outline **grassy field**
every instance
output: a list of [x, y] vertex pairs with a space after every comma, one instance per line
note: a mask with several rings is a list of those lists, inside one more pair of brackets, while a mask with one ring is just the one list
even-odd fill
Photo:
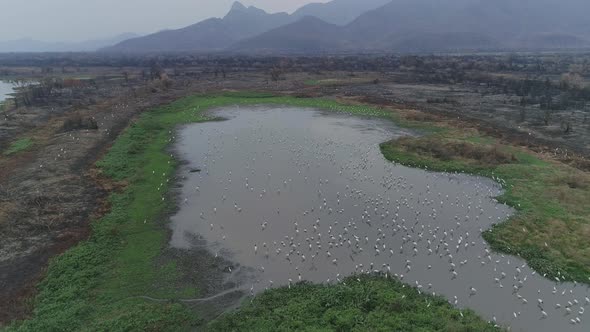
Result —
[[22, 138], [12, 143], [12, 144], [2, 153], [7, 156], [15, 154], [19, 152], [24, 151], [28, 149], [33, 146], [33, 140], [29, 138]]
[[371, 276], [349, 277], [337, 285], [316, 285], [302, 282], [290, 288], [285, 287], [268, 291], [257, 297], [250, 303], [245, 304], [239, 311], [228, 314], [209, 324], [209, 330], [222, 332], [237, 331], [390, 331], [476, 331], [481, 332], [498, 330], [468, 310], [461, 312], [455, 309], [443, 298], [418, 294], [416, 289], [408, 287], [393, 279]]
[[[6, 331], [54, 331], [99, 330], [109, 331], [150, 330], [191, 330], [203, 323], [198, 315], [174, 299], [193, 298], [200, 296], [198, 286], [178, 282], [183, 273], [174, 260], [162, 265], [158, 260], [167, 244], [166, 216], [176, 204], [167, 195], [178, 162], [167, 151], [176, 125], [210, 120], [203, 116], [203, 110], [229, 105], [274, 104], [321, 108], [353, 114], [376, 116], [391, 116], [387, 112], [367, 106], [340, 105], [334, 101], [321, 99], [302, 99], [247, 93], [235, 93], [219, 96], [195, 96], [182, 99], [169, 105], [146, 112], [119, 137], [111, 149], [97, 165], [105, 176], [124, 188], [110, 195], [111, 211], [100, 219], [92, 222], [92, 236], [51, 261], [44, 279], [38, 286], [38, 295], [32, 300], [33, 312], [29, 319], [7, 326]], [[414, 295], [401, 302], [405, 306], [422, 305], [427, 301], [443, 301]], [[430, 318], [431, 322], [440, 321], [439, 314], [458, 316], [458, 312], [447, 307]], [[399, 286], [395, 283], [382, 283], [383, 290], [391, 286], [391, 294], [399, 294]], [[171, 300], [166, 302], [152, 302], [139, 296]], [[344, 289], [342, 284], [326, 291], [339, 292]], [[352, 312], [355, 308], [344, 306], [342, 313]], [[338, 317], [337, 307], [330, 313]], [[468, 313], [468, 323], [475, 319]], [[282, 294], [286, 290], [277, 290], [275, 294]], [[384, 301], [381, 311], [388, 309]], [[270, 292], [268, 296], [277, 296]]]
[[491, 177], [501, 183], [505, 189], [505, 193], [497, 199], [517, 209], [517, 214], [508, 221], [497, 225], [482, 235], [495, 250], [521, 256], [536, 270], [549, 278], [590, 283], [590, 190], [590, 174], [557, 162], [543, 160], [517, 148], [500, 144], [493, 138], [451, 129], [417, 138], [405, 138], [382, 144], [382, 152], [387, 159], [409, 166], [425, 168], [436, 171], [463, 172]]

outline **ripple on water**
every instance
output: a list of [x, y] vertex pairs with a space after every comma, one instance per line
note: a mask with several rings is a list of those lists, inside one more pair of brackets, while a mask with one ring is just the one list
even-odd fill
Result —
[[0, 103], [4, 101], [5, 99], [9, 97], [10, 94], [14, 92], [13, 88], [14, 88], [13, 84], [7, 82], [1, 81], [0, 82]]
[[[514, 211], [492, 199], [501, 193], [501, 188], [491, 180], [472, 176], [428, 172], [396, 165], [385, 160], [381, 154], [378, 144], [391, 138], [411, 134], [383, 119], [365, 118], [307, 109], [255, 107], [230, 108], [213, 111], [215, 115], [225, 117], [228, 121], [194, 124], [182, 128], [177, 148], [182, 157], [190, 163], [182, 189], [181, 209], [172, 219], [172, 246], [186, 248], [190, 246], [190, 235], [199, 234], [208, 242], [211, 251], [222, 254], [248, 268], [250, 276], [243, 284], [243, 288], [255, 292], [304, 280], [316, 282], [334, 282], [350, 274], [377, 271], [397, 276], [423, 292], [441, 294], [458, 307], [472, 308], [483, 316], [516, 330], [531, 331], [590, 331], [590, 320], [584, 320], [583, 311], [590, 293], [586, 286], [554, 283], [537, 275], [519, 258], [491, 253], [480, 234], [494, 223], [503, 221]], [[203, 170], [190, 174], [190, 167]]]

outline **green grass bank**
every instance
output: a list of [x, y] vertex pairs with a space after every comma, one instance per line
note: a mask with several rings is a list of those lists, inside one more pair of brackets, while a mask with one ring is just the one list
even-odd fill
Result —
[[504, 186], [505, 192], [498, 200], [515, 208], [518, 212], [507, 221], [496, 225], [482, 235], [494, 250], [523, 257], [532, 268], [551, 279], [590, 283], [590, 190], [590, 174], [557, 162], [543, 160], [518, 148], [501, 144], [494, 139], [460, 131], [456, 128], [419, 137], [411, 138], [403, 138], [382, 144], [381, 149], [386, 158], [408, 166], [424, 168], [435, 171], [461, 172], [491, 177]]
[[23, 151], [27, 150], [32, 147], [34, 143], [32, 139], [30, 138], [26, 138], [26, 137], [17, 140], [10, 144], [10, 145], [3, 153], [3, 155], [8, 156], [16, 154]]
[[366, 275], [357, 277], [350, 277], [335, 285], [321, 285], [306, 283], [301, 283], [289, 288], [285, 287], [268, 291], [257, 297], [250, 303], [246, 303], [238, 311], [225, 315], [209, 324], [209, 330], [222, 332], [239, 331], [381, 331], [477, 331], [482, 332], [499, 330], [493, 326], [482, 320], [470, 310], [460, 312], [452, 307], [444, 298], [420, 294], [416, 289], [409, 287], [394, 279]]

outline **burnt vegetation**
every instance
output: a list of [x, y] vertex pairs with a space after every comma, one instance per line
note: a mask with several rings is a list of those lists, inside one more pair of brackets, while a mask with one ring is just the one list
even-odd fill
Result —
[[[584, 142], [590, 133], [590, 54], [568, 54], [420, 55], [254, 56], [232, 55], [167, 54], [124, 55], [93, 53], [0, 54], [0, 78], [12, 80], [16, 84], [18, 93], [2, 109], [41, 106], [69, 107], [75, 110], [81, 109], [118, 90], [130, 88], [129, 94], [135, 98], [145, 90], [152, 94], [173, 89], [207, 84], [214, 85], [243, 81], [245, 76], [258, 77], [267, 86], [291, 84], [299, 96], [312, 96], [339, 93], [349, 96], [361, 94], [364, 98], [388, 105], [393, 104], [422, 108], [429, 112], [442, 113], [466, 119], [474, 118], [529, 135], [534, 133], [548, 145], [556, 139], [565, 139], [567, 149], [586, 155], [590, 153]], [[399, 85], [413, 85], [417, 93], [409, 96], [399, 96]], [[438, 92], [429, 91], [429, 87], [437, 87]], [[303, 82], [311, 83], [306, 87]]]
[[[16, 84], [18, 93], [5, 108], [40, 106], [70, 106], [78, 109], [94, 103], [97, 97], [109, 95], [109, 90], [133, 87], [130, 92], [135, 97], [144, 88], [153, 93], [172, 89], [174, 85], [184, 87], [206, 83], [215, 84], [242, 80], [244, 76], [261, 74], [266, 85], [280, 84], [285, 81], [292, 82], [300, 95], [315, 95], [313, 89], [307, 89], [297, 81], [309, 81], [320, 94], [337, 92], [325, 86], [370, 84], [375, 88], [362, 90], [364, 97], [390, 104], [403, 104], [407, 106], [421, 106], [435, 112], [454, 113], [460, 117], [494, 118], [497, 125], [506, 122], [512, 127], [540, 129], [543, 137], [578, 140], [590, 134], [590, 54], [566, 54], [428, 55], [372, 55], [296, 56], [262, 56], [177, 54], [123, 55], [94, 53], [48, 54], [0, 54], [0, 77], [11, 80]], [[397, 98], [395, 86], [391, 85], [415, 85], [425, 92], [413, 98]], [[443, 93], [433, 94], [426, 91], [430, 85], [448, 89]], [[355, 95], [359, 92], [356, 86], [354, 91], [344, 90], [344, 95]], [[342, 79], [333, 78], [338, 72]]]

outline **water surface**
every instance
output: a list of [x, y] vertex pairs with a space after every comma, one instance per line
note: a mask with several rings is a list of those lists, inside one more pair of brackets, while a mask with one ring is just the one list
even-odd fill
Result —
[[251, 293], [304, 280], [316, 282], [335, 282], [353, 273], [378, 272], [395, 276], [427, 293], [442, 294], [459, 308], [471, 308], [488, 319], [509, 327], [514, 331], [590, 331], [590, 320], [585, 320], [583, 311], [590, 293], [586, 286], [555, 283], [537, 275], [519, 258], [492, 253], [480, 234], [494, 223], [504, 221], [514, 211], [492, 198], [501, 193], [501, 188], [492, 180], [471, 176], [428, 172], [396, 165], [385, 160], [379, 149], [379, 143], [408, 133], [384, 119], [366, 118], [316, 110], [281, 107], [232, 107], [213, 111], [212, 115], [224, 117], [227, 121], [188, 125], [179, 131], [178, 151], [190, 164], [183, 172], [186, 177], [181, 194], [181, 209], [172, 219], [172, 247], [189, 248], [195, 235], [203, 238], [212, 252], [239, 263], [243, 287]]
[[0, 103], [2, 102], [9, 97], [10, 97], [10, 94], [14, 92], [13, 87], [14, 87], [12, 83], [4, 82], [5, 81], [0, 81]]

